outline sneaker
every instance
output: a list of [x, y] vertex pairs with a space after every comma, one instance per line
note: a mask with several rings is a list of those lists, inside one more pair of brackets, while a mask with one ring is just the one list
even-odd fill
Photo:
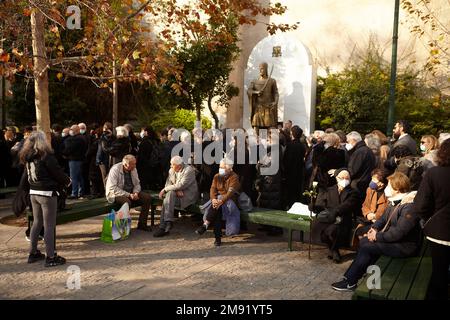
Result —
[[221, 239], [220, 238], [216, 238], [214, 244], [215, 247], [217, 247], [221, 246]]
[[204, 225], [201, 226], [194, 232], [199, 235], [200, 235], [204, 234], [207, 230], [207, 227]]
[[170, 233], [168, 232], [166, 232], [165, 229], [163, 229], [159, 228], [153, 235], [155, 237], [162, 237], [168, 234]]
[[332, 288], [338, 291], [354, 291], [356, 287], [356, 284], [351, 284], [345, 279], [344, 279], [340, 281], [332, 284]]
[[37, 249], [36, 253], [32, 254], [32, 253], [29, 254], [28, 261], [29, 264], [32, 263], [42, 260], [45, 258], [45, 255], [43, 254], [38, 250]]
[[66, 259], [60, 256], [58, 256], [55, 252], [55, 256], [52, 258], [47, 257], [45, 263], [45, 267], [51, 267], [65, 264], [66, 263]]
[[25, 236], [26, 241], [31, 242], [31, 241], [28, 235]]

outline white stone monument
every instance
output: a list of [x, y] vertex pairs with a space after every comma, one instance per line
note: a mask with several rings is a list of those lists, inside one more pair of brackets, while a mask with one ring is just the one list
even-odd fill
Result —
[[[307, 48], [293, 36], [283, 32], [282, 34], [266, 37], [257, 44], [252, 51], [248, 60], [244, 78], [244, 93], [246, 92], [251, 81], [259, 77], [259, 64], [263, 62], [267, 62], [269, 75], [276, 80], [279, 92], [278, 115], [278, 122], [292, 120], [293, 124], [301, 127], [307, 136], [314, 129], [315, 111], [316, 75], [316, 70], [312, 62], [311, 54]], [[251, 112], [249, 103], [246, 93], [244, 97], [243, 124], [244, 129], [251, 128], [250, 116]], [[273, 65], [273, 71], [271, 75], [270, 74]]]

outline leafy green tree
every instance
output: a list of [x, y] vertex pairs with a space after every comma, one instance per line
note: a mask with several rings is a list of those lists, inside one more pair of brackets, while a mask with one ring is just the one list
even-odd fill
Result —
[[[170, 124], [176, 128], [182, 128], [191, 131], [194, 127], [196, 119], [196, 113], [191, 110], [181, 109], [177, 109], [174, 111], [164, 111], [159, 114], [155, 120], [151, 122], [152, 127], [156, 130], [160, 130], [166, 127]], [[211, 122], [208, 118], [202, 117], [201, 122], [202, 128], [206, 129], [211, 128]]]
[[[389, 90], [389, 78], [390, 66], [382, 57], [381, 50], [372, 41], [362, 54], [355, 54], [344, 70], [318, 79], [318, 95], [316, 114], [316, 126], [321, 128], [332, 127], [348, 132], [352, 130], [356, 130], [362, 133], [367, 133], [375, 129], [386, 131]], [[409, 67], [398, 72], [396, 84], [396, 119], [407, 119], [412, 125], [412, 133], [417, 138], [424, 134], [436, 134], [441, 131], [450, 131], [450, 114], [449, 97], [444, 94], [437, 88], [432, 88], [424, 80], [421, 73]]]

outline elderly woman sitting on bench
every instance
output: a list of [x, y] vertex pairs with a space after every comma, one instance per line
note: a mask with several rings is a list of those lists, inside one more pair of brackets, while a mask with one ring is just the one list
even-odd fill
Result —
[[238, 208], [238, 197], [240, 186], [238, 175], [233, 170], [233, 162], [229, 159], [225, 158], [221, 160], [219, 168], [219, 173], [214, 176], [210, 192], [210, 199], [203, 207], [206, 211], [206, 216], [204, 220], [204, 224], [196, 230], [197, 234], [201, 235], [205, 233], [211, 223], [214, 223], [214, 229], [215, 239], [214, 246], [220, 246], [221, 244], [222, 221], [224, 217], [227, 222], [226, 231], [227, 235], [237, 234], [239, 232], [240, 218], [240, 211]]

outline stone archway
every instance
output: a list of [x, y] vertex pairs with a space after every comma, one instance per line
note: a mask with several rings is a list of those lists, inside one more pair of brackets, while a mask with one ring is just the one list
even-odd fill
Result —
[[[252, 79], [258, 78], [259, 72], [258, 66], [262, 62], [267, 62], [269, 65], [269, 72], [273, 68], [272, 76], [277, 82], [280, 97], [278, 108], [278, 121], [292, 120], [294, 125], [298, 125], [304, 130], [305, 134], [309, 134], [314, 128], [315, 112], [316, 74], [316, 70], [313, 64], [310, 52], [295, 36], [284, 33], [279, 35], [269, 36], [261, 40], [253, 49], [248, 60], [244, 76], [244, 81], [243, 128], [248, 129], [251, 127], [250, 122], [250, 111], [248, 98], [245, 94]], [[281, 56], [277, 57], [273, 56], [274, 48], [279, 48]]]

